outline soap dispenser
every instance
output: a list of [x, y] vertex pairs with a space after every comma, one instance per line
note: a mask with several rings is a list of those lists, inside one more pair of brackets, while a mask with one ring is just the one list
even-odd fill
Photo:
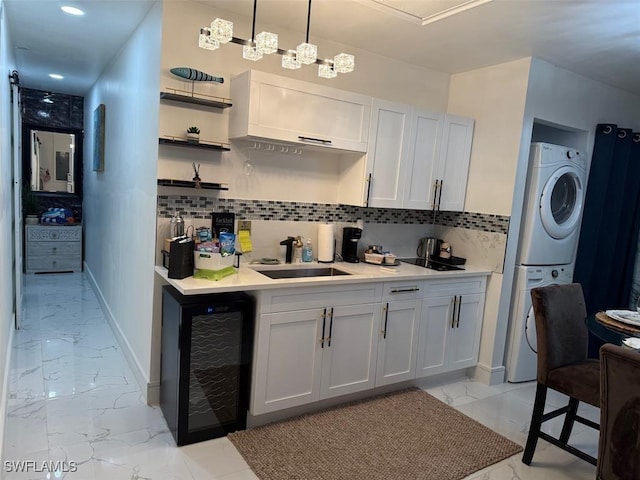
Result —
[[302, 261], [305, 262], [312, 262], [313, 260], [313, 249], [312, 244], [310, 236], [309, 238], [307, 238], [302, 250]]

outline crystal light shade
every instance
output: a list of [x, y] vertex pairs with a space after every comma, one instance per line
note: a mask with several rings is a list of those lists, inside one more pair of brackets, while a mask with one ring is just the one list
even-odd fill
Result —
[[302, 43], [298, 45], [296, 50], [297, 54], [297, 59], [300, 63], [309, 65], [315, 62], [317, 58], [317, 46], [309, 43]]
[[255, 37], [256, 43], [256, 47], [261, 53], [265, 54], [269, 54], [277, 52], [278, 48], [278, 35], [273, 33], [267, 32], [261, 32]]
[[199, 47], [204, 49], [211, 50], [215, 50], [219, 47], [220, 43], [211, 36], [211, 30], [206, 27], [201, 28], [199, 36]]
[[250, 44], [243, 46], [243, 58], [247, 60], [256, 61], [262, 59], [263, 55], [261, 51], [256, 47], [254, 42], [250, 42]]
[[296, 49], [283, 50], [279, 45], [279, 38], [278, 34], [264, 31], [256, 35], [255, 33], [257, 0], [253, 0], [253, 19], [251, 37], [247, 40], [233, 36], [233, 22], [218, 18], [211, 22], [210, 26], [201, 28], [198, 41], [198, 47], [208, 50], [216, 50], [222, 45], [230, 42], [243, 45], [243, 58], [248, 60], [255, 61], [262, 59], [264, 55], [276, 53], [282, 56], [281, 64], [283, 68], [294, 70], [299, 69], [304, 65], [319, 64], [318, 75], [324, 78], [335, 78], [338, 73], [346, 73], [354, 71], [355, 61], [354, 56], [346, 53], [341, 53], [333, 57], [318, 61], [318, 46], [309, 43], [309, 30], [311, 15], [311, 0], [308, 0], [308, 10], [306, 34], [305, 41], [297, 46]]
[[301, 63], [297, 60], [296, 55], [297, 55], [295, 50], [288, 50], [287, 53], [283, 54], [282, 59], [282, 67], [287, 69], [291, 69], [293, 70], [301, 68]]
[[353, 55], [348, 54], [344, 53], [340, 53], [339, 55], [334, 56], [334, 63], [333, 61], [335, 71], [339, 73], [348, 73], [354, 71], [355, 60]]
[[225, 44], [231, 41], [233, 37], [233, 22], [227, 21], [220, 18], [216, 18], [211, 24], [211, 34], [213, 38], [223, 44]]
[[337, 76], [337, 73], [332, 64], [328, 63], [324, 64], [320, 64], [318, 70], [318, 76], [329, 79], [333, 78]]

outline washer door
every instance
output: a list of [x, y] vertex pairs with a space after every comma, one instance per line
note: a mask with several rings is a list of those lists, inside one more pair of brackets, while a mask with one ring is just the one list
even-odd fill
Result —
[[535, 322], [535, 318], [534, 313], [533, 306], [531, 306], [527, 314], [525, 321], [525, 339], [527, 343], [529, 348], [535, 353], [537, 353], [537, 340]]
[[567, 237], [578, 227], [583, 203], [583, 185], [578, 173], [572, 166], [563, 166], [554, 172], [544, 186], [540, 199], [540, 211], [541, 221], [547, 233], [555, 239], [562, 239]]
[[[529, 348], [535, 353], [537, 354], [537, 338], [535, 320], [535, 316], [533, 306], [531, 305], [528, 311], [525, 321], [525, 339]], [[559, 283], [553, 283], [549, 284], [539, 285], [541, 286], [552, 286], [559, 285]]]

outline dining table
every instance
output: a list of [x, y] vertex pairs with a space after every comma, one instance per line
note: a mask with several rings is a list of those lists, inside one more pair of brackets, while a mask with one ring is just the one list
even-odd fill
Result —
[[[612, 343], [630, 348], [636, 349], [640, 348], [640, 323], [630, 323], [627, 321], [623, 321], [608, 314], [607, 311], [600, 311], [593, 315], [587, 317], [587, 325], [590, 332], [606, 343]], [[613, 310], [613, 312], [622, 312]]]

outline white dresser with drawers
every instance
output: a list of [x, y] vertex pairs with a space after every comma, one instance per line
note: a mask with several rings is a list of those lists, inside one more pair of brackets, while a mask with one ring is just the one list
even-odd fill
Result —
[[26, 251], [26, 273], [77, 272], [82, 271], [82, 225], [25, 225]]

